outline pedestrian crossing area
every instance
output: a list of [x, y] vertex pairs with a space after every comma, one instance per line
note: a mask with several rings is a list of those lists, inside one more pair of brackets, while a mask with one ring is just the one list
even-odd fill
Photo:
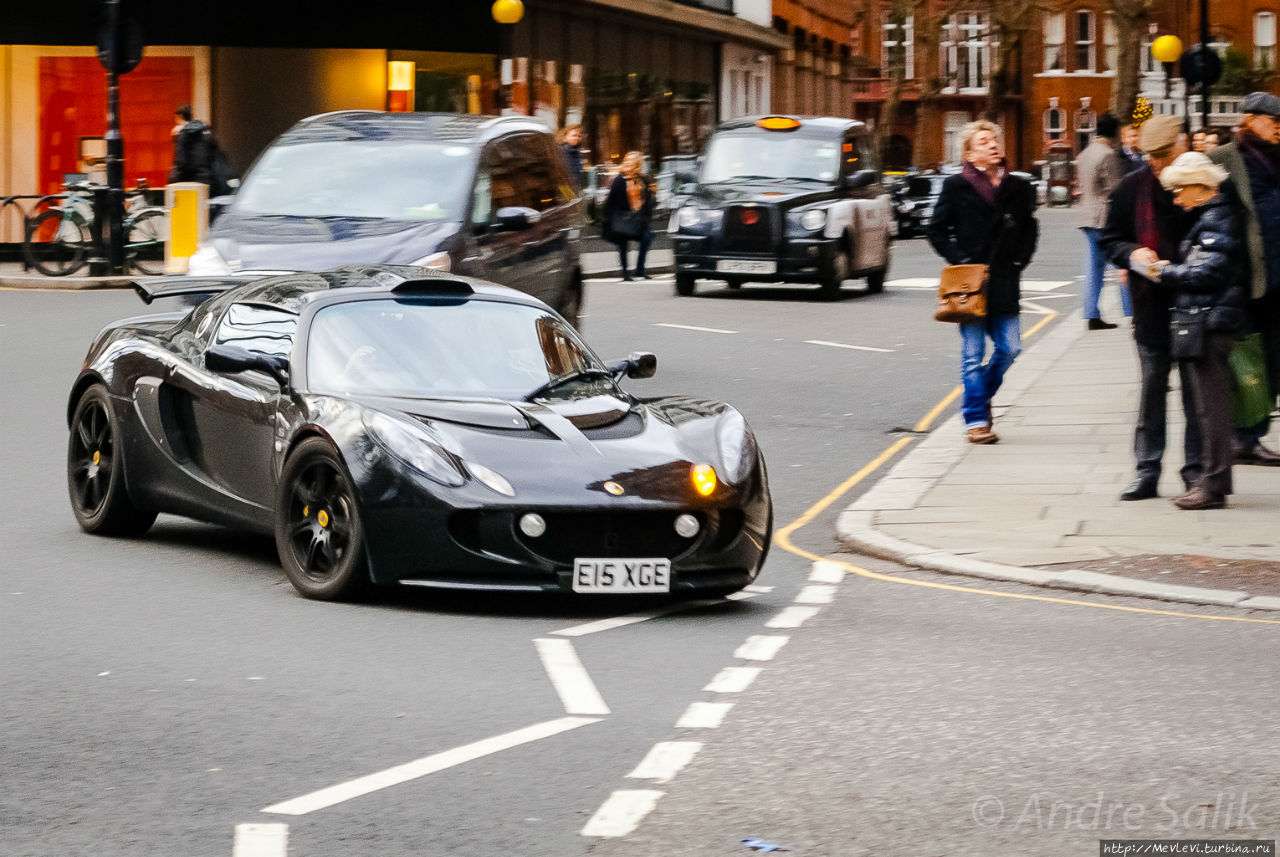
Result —
[[[938, 281], [936, 277], [911, 277], [889, 280], [886, 284], [886, 290], [921, 291], [933, 292], [937, 289]], [[1024, 295], [1031, 294], [1049, 294], [1074, 284], [1076, 280], [1022, 279], [1021, 288]], [[637, 280], [636, 283], [673, 283], [674, 277], [671, 273], [651, 275], [648, 280]], [[604, 282], [622, 282], [621, 277], [617, 275], [588, 275], [588, 280]], [[706, 281], [706, 286], [712, 289], [714, 281]]]

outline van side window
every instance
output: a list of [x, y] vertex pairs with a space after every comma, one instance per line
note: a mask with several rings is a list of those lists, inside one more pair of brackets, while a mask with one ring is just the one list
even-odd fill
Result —
[[844, 137], [841, 147], [842, 151], [841, 156], [842, 161], [841, 174], [847, 177], [864, 168], [862, 160], [863, 153], [859, 145], [860, 141], [855, 137]]
[[859, 135], [856, 139], [856, 146], [861, 158], [859, 169], [870, 169], [878, 171], [880, 169], [877, 155], [872, 144], [872, 138], [868, 135]]

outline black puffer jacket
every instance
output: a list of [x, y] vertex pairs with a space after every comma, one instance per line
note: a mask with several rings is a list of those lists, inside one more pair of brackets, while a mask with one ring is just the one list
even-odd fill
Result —
[[1160, 275], [1159, 286], [1176, 291], [1175, 307], [1207, 309], [1206, 327], [1213, 332], [1238, 333], [1245, 328], [1246, 282], [1246, 268], [1243, 231], [1238, 217], [1221, 193], [1192, 211], [1198, 217], [1179, 246], [1179, 261], [1164, 268]]
[[1038, 222], [1035, 217], [1035, 191], [1028, 181], [1007, 173], [996, 190], [994, 207], [986, 201], [963, 174], [955, 174], [945, 180], [929, 226], [928, 238], [935, 251], [950, 264], [986, 263], [990, 265], [987, 295], [989, 313], [996, 315], [1013, 315], [1019, 312], [1021, 271], [1028, 265], [1036, 249], [1039, 232]]

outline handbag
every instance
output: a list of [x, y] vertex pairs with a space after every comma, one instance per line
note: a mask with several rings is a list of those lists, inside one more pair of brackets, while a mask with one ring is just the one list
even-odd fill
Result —
[[1173, 358], [1179, 360], [1193, 360], [1202, 358], [1205, 353], [1206, 326], [1205, 321], [1207, 313], [1198, 307], [1185, 308], [1176, 307], [1171, 310], [1170, 333], [1170, 353]]
[[938, 302], [934, 317], [939, 322], [963, 323], [984, 320], [987, 314], [987, 304], [985, 290], [989, 269], [985, 264], [949, 265], [942, 270], [938, 290]]
[[645, 230], [645, 224], [641, 212], [629, 209], [621, 211], [614, 211], [610, 217], [609, 227], [611, 235], [616, 239], [639, 240], [643, 237]]
[[1272, 400], [1267, 377], [1264, 348], [1261, 333], [1251, 333], [1235, 340], [1228, 358], [1234, 381], [1231, 400], [1231, 414], [1233, 427], [1248, 428], [1259, 423], [1271, 413]]

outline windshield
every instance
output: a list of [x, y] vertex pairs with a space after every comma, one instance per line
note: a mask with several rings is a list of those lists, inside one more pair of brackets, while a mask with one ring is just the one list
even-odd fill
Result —
[[[447, 302], [400, 299], [347, 302], [319, 310], [311, 324], [307, 360], [308, 385], [313, 392], [432, 398], [473, 397], [518, 399], [558, 378], [589, 370], [607, 370], [565, 323], [547, 311], [536, 307], [479, 300]], [[566, 397], [581, 393], [583, 386], [613, 390], [612, 378], [589, 375], [556, 387], [546, 395]]]
[[476, 158], [473, 146], [414, 141], [341, 140], [278, 145], [266, 149], [235, 197], [235, 211], [247, 215], [372, 218], [407, 221], [424, 220], [458, 221], [467, 202]]
[[742, 177], [752, 177], [766, 179], [799, 178], [825, 182], [833, 182], [839, 171], [839, 146], [837, 141], [797, 135], [793, 133], [763, 132], [747, 134], [723, 134], [714, 136], [708, 146], [701, 174], [701, 183], [715, 183]]

